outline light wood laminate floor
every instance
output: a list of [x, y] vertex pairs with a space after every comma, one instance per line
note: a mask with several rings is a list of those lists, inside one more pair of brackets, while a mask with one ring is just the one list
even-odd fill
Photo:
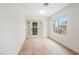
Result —
[[20, 50], [19, 55], [73, 55], [76, 54], [66, 48], [62, 46], [51, 40], [47, 38], [34, 38], [32, 39], [27, 39], [23, 45], [21, 51]]

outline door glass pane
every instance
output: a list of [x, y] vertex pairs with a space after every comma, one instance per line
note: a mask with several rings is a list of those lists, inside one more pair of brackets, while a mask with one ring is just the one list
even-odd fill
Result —
[[32, 35], [37, 35], [37, 22], [33, 22], [32, 25]]

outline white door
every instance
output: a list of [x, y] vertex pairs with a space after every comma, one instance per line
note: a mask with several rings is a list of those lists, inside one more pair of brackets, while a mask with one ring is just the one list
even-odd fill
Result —
[[27, 34], [28, 38], [31, 38], [42, 37], [42, 22], [37, 20], [32, 20], [27, 22], [29, 23], [27, 24], [28, 26], [28, 36]]

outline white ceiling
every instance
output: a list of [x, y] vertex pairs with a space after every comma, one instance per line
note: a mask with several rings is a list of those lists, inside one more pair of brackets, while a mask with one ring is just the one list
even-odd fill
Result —
[[[36, 16], [35, 17], [45, 16], [43, 17], [48, 17], [54, 14], [55, 13], [68, 5], [70, 4], [68, 3], [49, 3], [48, 7], [44, 7], [43, 4], [45, 3], [13, 3], [7, 4], [8, 3], [4, 4], [0, 4], [1, 8], [2, 7], [6, 6], [7, 8], [12, 7], [17, 8], [19, 12], [20, 10], [26, 18], [26, 16], [34, 16], [32, 17]], [[46, 11], [45, 15], [41, 15], [40, 13], [40, 9], [41, 11], [42, 9], [46, 10]]]
[[[24, 4], [19, 4], [20, 7], [26, 16], [43, 16], [48, 17], [54, 14], [55, 13], [68, 5], [70, 4], [68, 3], [49, 3], [48, 7], [44, 7], [43, 4], [44, 3], [22, 3]], [[39, 13], [41, 9], [43, 9], [47, 11], [45, 15], [42, 15]]]

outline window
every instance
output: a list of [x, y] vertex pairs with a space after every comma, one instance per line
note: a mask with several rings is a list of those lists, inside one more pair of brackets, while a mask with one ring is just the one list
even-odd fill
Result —
[[32, 25], [32, 33], [33, 35], [37, 35], [37, 22], [33, 22]]
[[60, 17], [55, 20], [54, 19], [53, 28], [55, 29], [53, 29], [55, 33], [62, 34], [62, 35], [66, 35], [67, 33], [67, 26], [68, 16], [64, 16]]

